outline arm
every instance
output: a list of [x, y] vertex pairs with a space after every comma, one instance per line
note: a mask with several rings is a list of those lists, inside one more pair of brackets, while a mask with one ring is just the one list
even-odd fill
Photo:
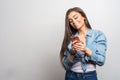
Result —
[[71, 55], [69, 50], [67, 48], [65, 52], [64, 51], [64, 56], [62, 60], [62, 62], [64, 66], [65, 69], [68, 70], [70, 69], [73, 64], [73, 61], [74, 55]]
[[86, 47], [85, 52], [88, 56], [88, 57], [85, 58], [88, 59], [92, 61], [98, 65], [101, 66], [103, 65], [105, 61], [106, 51], [107, 48], [106, 39], [105, 35], [103, 33], [99, 33], [101, 34], [98, 34], [96, 38], [93, 46], [89, 48], [87, 48]]

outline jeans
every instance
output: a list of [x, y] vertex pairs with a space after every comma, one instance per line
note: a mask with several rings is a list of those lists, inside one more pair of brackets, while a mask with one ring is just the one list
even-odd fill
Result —
[[92, 71], [84, 73], [76, 73], [72, 71], [66, 71], [65, 80], [97, 80], [97, 76], [96, 71]]

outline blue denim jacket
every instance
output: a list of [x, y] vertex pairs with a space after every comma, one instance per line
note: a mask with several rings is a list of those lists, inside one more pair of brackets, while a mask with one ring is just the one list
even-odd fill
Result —
[[[85, 58], [86, 63], [91, 62], [95, 64], [96, 65], [102, 66], [105, 62], [107, 46], [106, 38], [103, 32], [99, 31], [100, 30], [89, 29], [86, 35], [86, 47], [89, 48], [92, 52], [92, 56], [90, 57], [86, 55], [85, 54], [84, 60]], [[81, 61], [81, 53], [80, 52], [76, 52], [75, 57], [72, 62], [71, 62], [69, 58], [70, 56], [70, 52], [72, 49], [71, 44], [72, 44], [71, 40], [66, 51], [64, 52], [64, 56], [62, 60], [64, 66], [66, 70], [70, 70], [70, 69], [74, 63], [75, 64], [77, 62]], [[78, 36], [78, 33], [76, 33], [75, 36]]]

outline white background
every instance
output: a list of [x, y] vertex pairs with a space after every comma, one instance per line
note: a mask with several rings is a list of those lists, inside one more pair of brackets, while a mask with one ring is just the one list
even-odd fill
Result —
[[0, 0], [0, 80], [64, 80], [64, 76], [65, 72], [63, 68], [61, 67], [59, 59], [59, 53], [61, 46], [63, 38], [64, 32], [64, 24], [65, 14], [66, 12], [69, 8], [77, 6], [82, 8], [85, 12], [86, 13], [90, 23], [92, 26], [92, 28], [102, 30], [105, 34], [107, 38], [108, 42], [108, 46], [106, 62], [104, 66], [101, 67], [97, 66], [97, 71], [99, 80], [119, 80], [120, 76], [119, 72], [120, 66], [119, 62], [120, 60], [119, 55], [120, 57], [120, 39], [119, 41], [120, 33], [120, 11], [119, 9], [120, 5], [120, 1], [118, 0]]

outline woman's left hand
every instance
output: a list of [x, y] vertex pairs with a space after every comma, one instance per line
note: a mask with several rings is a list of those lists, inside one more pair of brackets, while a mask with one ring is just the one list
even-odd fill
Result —
[[82, 41], [78, 42], [72, 42], [72, 48], [76, 51], [85, 51], [86, 47], [86, 43]]

